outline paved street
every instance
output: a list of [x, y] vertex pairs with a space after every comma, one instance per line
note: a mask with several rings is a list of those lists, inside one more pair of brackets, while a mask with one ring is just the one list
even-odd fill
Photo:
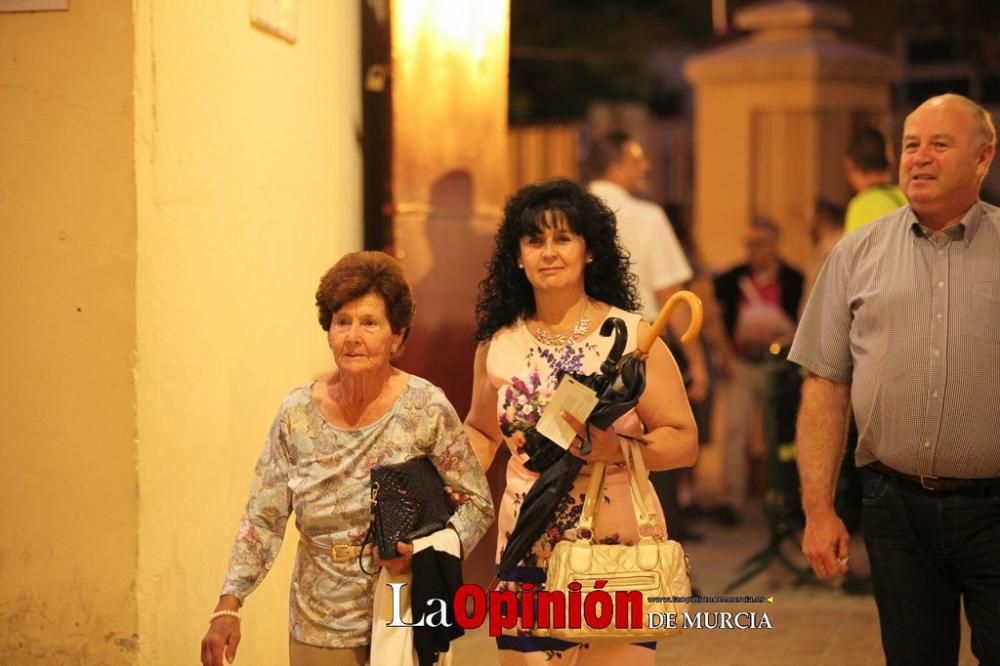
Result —
[[[735, 590], [732, 594], [774, 596], [774, 604], [703, 604], [697, 610], [718, 611], [767, 611], [773, 630], [689, 630], [679, 637], [659, 642], [656, 665], [694, 664], [716, 666], [768, 665], [855, 666], [884, 663], [879, 640], [878, 618], [872, 597], [852, 597], [829, 585], [815, 584], [794, 586], [792, 575], [781, 565], [774, 565]], [[686, 546], [692, 565], [694, 584], [702, 595], [721, 594], [726, 585], [738, 576], [740, 565], [751, 555], [767, 545], [767, 527], [762, 515], [754, 513], [738, 528], [725, 529], [701, 522], [695, 526], [706, 535], [704, 541]], [[482, 627], [457, 643], [455, 664], [462, 666], [491, 666], [496, 663], [496, 647]], [[964, 666], [977, 663], [970, 653], [968, 630], [965, 626], [960, 664]], [[792, 543], [782, 551], [790, 558], [801, 559]], [[863, 562], [864, 556], [860, 544], [852, 559]]]

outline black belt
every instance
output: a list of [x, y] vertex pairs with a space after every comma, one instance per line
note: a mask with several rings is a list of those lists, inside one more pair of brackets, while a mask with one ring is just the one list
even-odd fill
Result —
[[878, 461], [875, 461], [866, 466], [876, 472], [899, 480], [914, 484], [924, 489], [939, 492], [954, 492], [981, 489], [1000, 486], [1000, 478], [983, 478], [969, 479], [941, 477], [913, 475], [900, 472], [889, 467]]

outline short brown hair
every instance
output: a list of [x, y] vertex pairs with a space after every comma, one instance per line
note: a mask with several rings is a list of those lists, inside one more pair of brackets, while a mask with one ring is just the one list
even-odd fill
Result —
[[878, 130], [872, 127], [861, 127], [852, 136], [847, 151], [847, 155], [858, 169], [863, 172], [880, 172], [888, 170], [890, 166], [887, 143], [883, 134]]
[[404, 341], [412, 323], [414, 312], [412, 292], [399, 263], [387, 253], [376, 251], [359, 251], [345, 255], [323, 275], [316, 293], [319, 321], [324, 331], [329, 331], [334, 313], [338, 311], [346, 304], [371, 293], [382, 298], [393, 333], [404, 332]]
[[767, 217], [757, 215], [753, 218], [750, 225], [751, 229], [760, 229], [770, 234], [776, 242], [781, 236], [781, 230], [779, 226]]
[[620, 130], [615, 130], [606, 134], [593, 143], [587, 161], [587, 165], [589, 169], [589, 178], [594, 179], [605, 178], [611, 166], [621, 161], [625, 154], [625, 145], [634, 140], [630, 133]]

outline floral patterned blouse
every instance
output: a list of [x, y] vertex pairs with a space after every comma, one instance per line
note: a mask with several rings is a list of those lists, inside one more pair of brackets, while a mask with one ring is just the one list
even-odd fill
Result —
[[[222, 591], [243, 600], [262, 580], [279, 552], [288, 519], [293, 513], [300, 533], [317, 545], [362, 544], [370, 521], [370, 468], [375, 465], [399, 463], [418, 456], [428, 456], [447, 484], [470, 495], [470, 501], [459, 507], [449, 522], [458, 533], [465, 555], [471, 552], [493, 520], [493, 508], [485, 476], [464, 434], [462, 422], [440, 388], [412, 375], [408, 385], [389, 411], [375, 423], [353, 430], [331, 426], [324, 418], [311, 395], [312, 385], [299, 386], [288, 394], [281, 405], [256, 466], [249, 497], [233, 548]], [[291, 582], [289, 628], [294, 639], [309, 644], [336, 648], [368, 645], [370, 638], [375, 577], [363, 574], [356, 557], [342, 562], [333, 560], [328, 552], [299, 543]]]

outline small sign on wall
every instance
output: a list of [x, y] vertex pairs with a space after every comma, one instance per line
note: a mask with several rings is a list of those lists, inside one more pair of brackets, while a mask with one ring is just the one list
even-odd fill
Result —
[[0, 12], [50, 11], [55, 10], [68, 10], [68, 0], [0, 0]]
[[297, 41], [298, 13], [298, 0], [251, 0], [251, 24], [258, 28], [275, 35], [291, 43]]

